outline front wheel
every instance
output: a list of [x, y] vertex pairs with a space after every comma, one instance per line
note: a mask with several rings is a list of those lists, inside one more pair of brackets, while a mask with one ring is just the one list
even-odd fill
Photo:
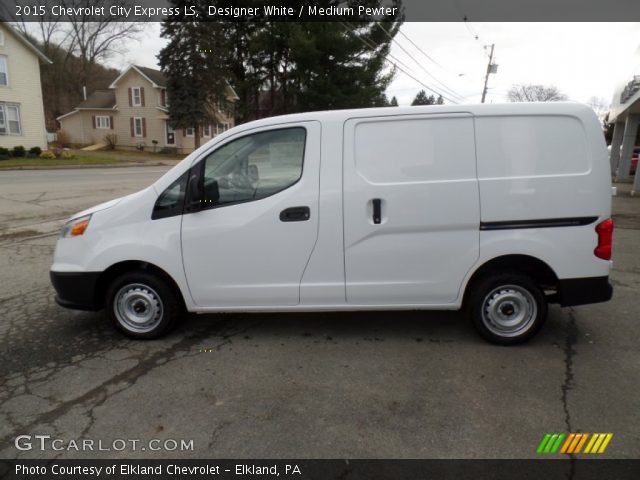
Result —
[[150, 339], [157, 338], [168, 332], [174, 325], [181, 311], [179, 299], [171, 286], [162, 278], [142, 270], [126, 273], [118, 277], [111, 283], [106, 296], [106, 307], [108, 316], [117, 328], [130, 337], [141, 339]]
[[547, 304], [544, 294], [540, 288], [529, 276], [515, 273], [495, 273], [487, 275], [471, 286], [472, 290], [469, 299], [470, 316], [475, 327], [482, 336], [490, 342], [505, 345], [521, 343], [527, 340], [537, 332], [546, 320], [547, 312]]

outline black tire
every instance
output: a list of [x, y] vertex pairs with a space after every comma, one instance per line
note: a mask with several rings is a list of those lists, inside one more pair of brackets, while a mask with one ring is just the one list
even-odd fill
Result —
[[548, 310], [545, 295], [538, 285], [528, 276], [515, 272], [495, 272], [486, 274], [471, 285], [467, 305], [468, 314], [476, 329], [484, 339], [492, 343], [503, 345], [512, 345], [522, 343], [535, 335], [545, 322]]
[[171, 284], [164, 277], [142, 270], [136, 270], [120, 275], [111, 282], [106, 294], [105, 309], [109, 318], [116, 327], [128, 337], [138, 339], [153, 339], [158, 338], [170, 331], [177, 321], [183, 309], [181, 300]]

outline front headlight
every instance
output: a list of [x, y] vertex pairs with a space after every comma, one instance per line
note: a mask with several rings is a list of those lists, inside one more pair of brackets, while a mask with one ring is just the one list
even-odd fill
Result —
[[88, 215], [71, 220], [63, 226], [60, 236], [63, 238], [74, 237], [83, 235], [87, 228], [91, 219], [91, 215]]

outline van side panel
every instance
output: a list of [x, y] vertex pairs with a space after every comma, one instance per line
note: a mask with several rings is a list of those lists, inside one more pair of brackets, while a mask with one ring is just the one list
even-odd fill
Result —
[[[571, 278], [609, 275], [610, 262], [596, 258], [592, 251], [597, 244], [596, 224], [611, 215], [611, 190], [603, 135], [595, 116], [582, 107], [576, 107], [576, 113], [527, 115], [480, 116], [476, 118], [476, 138], [481, 210], [481, 262], [506, 254], [527, 254], [543, 260], [551, 267], [559, 278]], [[530, 222], [529, 228], [522, 228], [522, 223]]]
[[[463, 279], [478, 257], [479, 245], [479, 198], [476, 170], [473, 117], [463, 114], [448, 115], [419, 115], [354, 119], [345, 122], [344, 157], [344, 237], [347, 303], [353, 305], [450, 305], [456, 302]], [[375, 218], [378, 209], [380, 214], [379, 220]]]

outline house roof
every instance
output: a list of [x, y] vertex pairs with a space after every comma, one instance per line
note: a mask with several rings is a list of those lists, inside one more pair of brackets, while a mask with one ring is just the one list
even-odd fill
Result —
[[116, 98], [114, 90], [96, 90], [89, 95], [86, 100], [83, 101], [71, 111], [56, 118], [58, 120], [77, 113], [82, 110], [113, 110], [116, 106]]
[[41, 51], [28, 40], [19, 32], [7, 22], [0, 22], [1, 25], [10, 33], [15, 37], [26, 47], [30, 50], [40, 59], [42, 63], [51, 64], [53, 63], [49, 58], [44, 55]]
[[[122, 71], [120, 75], [112, 82], [109, 88], [116, 88], [117, 84], [122, 77], [132, 69], [136, 71], [150, 82], [155, 88], [166, 88], [167, 85], [166, 78], [163, 73], [159, 70], [154, 69], [137, 65], [129, 65], [129, 67]], [[226, 83], [230, 93], [234, 100], [240, 99], [227, 80]]]
[[166, 80], [164, 76], [161, 71], [135, 65], [128, 65], [130, 66], [123, 70], [119, 76], [112, 82], [109, 88], [116, 88], [119, 81], [123, 77], [132, 69], [138, 72], [142, 76], [148, 80], [154, 87], [161, 88], [166, 88]]
[[166, 79], [164, 75], [161, 71], [153, 69], [146, 67], [138, 66], [134, 66], [145, 76], [153, 83], [160, 87], [166, 87]]
[[114, 90], [96, 90], [89, 95], [86, 100], [82, 101], [76, 108], [81, 109], [113, 109], [116, 105], [116, 98]]

